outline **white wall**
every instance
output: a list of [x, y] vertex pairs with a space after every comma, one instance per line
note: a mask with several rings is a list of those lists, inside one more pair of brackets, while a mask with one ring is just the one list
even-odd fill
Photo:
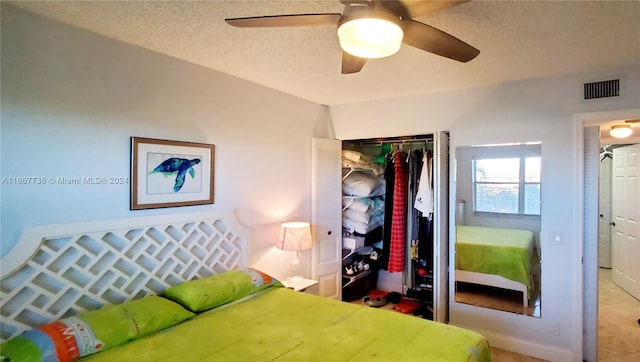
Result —
[[[450, 130], [452, 165], [455, 166], [455, 148], [463, 145], [542, 141], [542, 224], [541, 228], [542, 260], [542, 318], [533, 318], [450, 302], [450, 323], [472, 328], [487, 335], [493, 345], [552, 360], [582, 360], [582, 267], [581, 260], [583, 247], [580, 203], [582, 199], [579, 151], [582, 144], [575, 129], [574, 114], [637, 108], [640, 103], [640, 65], [593, 74], [508, 83], [497, 86], [331, 107], [336, 136], [340, 139], [363, 138], [420, 134], [443, 130]], [[621, 76], [625, 85], [622, 97], [585, 102], [581, 100], [582, 84], [586, 81], [605, 80]], [[553, 242], [556, 234], [560, 235], [561, 242]], [[455, 201], [455, 195], [450, 195], [451, 206]], [[558, 330], [558, 335], [552, 334], [552, 330]], [[453, 181], [450, 189], [456, 189]]]
[[1, 133], [1, 177], [129, 177], [131, 136], [190, 141], [215, 144], [215, 201], [213, 205], [139, 211], [129, 211], [129, 185], [28, 185], [2, 183], [2, 256], [15, 246], [23, 227], [109, 218], [123, 218], [156, 214], [200, 212], [218, 208], [235, 208], [241, 222], [255, 229], [253, 261], [276, 275], [286, 272], [287, 261], [294, 255], [273, 249], [281, 222], [295, 220], [310, 221], [310, 154], [312, 137], [329, 137], [328, 114], [326, 107], [191, 64], [41, 18], [2, 4]]

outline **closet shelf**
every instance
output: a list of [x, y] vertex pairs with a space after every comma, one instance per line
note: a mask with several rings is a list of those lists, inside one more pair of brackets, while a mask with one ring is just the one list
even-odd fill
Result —
[[366, 196], [363, 196], [349, 195], [344, 194], [342, 195], [343, 199], [348, 199], [352, 200], [356, 199], [360, 199], [373, 198], [380, 197], [384, 196], [382, 194], [378, 195], [379, 194], [374, 194]]
[[343, 288], [372, 273], [375, 271], [377, 272], [377, 269], [373, 270], [374, 269], [370, 269], [368, 270], [364, 270], [352, 275], [349, 275], [343, 274]]
[[363, 199], [369, 199], [377, 197], [381, 197], [381, 195], [367, 196], [362, 196], [344, 195], [343, 193], [342, 198], [343, 203], [342, 210], [343, 211], [344, 211], [356, 201], [354, 200]]
[[373, 170], [365, 168], [346, 167], [342, 167], [342, 174], [343, 174], [342, 178], [343, 182], [348, 176], [354, 172], [359, 172], [368, 173], [376, 177], [379, 177]]

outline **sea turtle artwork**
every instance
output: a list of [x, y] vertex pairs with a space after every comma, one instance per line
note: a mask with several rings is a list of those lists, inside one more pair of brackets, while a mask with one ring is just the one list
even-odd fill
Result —
[[165, 176], [176, 174], [175, 184], [173, 188], [174, 192], [178, 192], [184, 185], [187, 171], [191, 177], [195, 179], [195, 171], [193, 167], [201, 162], [201, 160], [196, 158], [191, 160], [183, 158], [172, 157], [164, 161], [154, 168], [150, 173], [161, 173]]

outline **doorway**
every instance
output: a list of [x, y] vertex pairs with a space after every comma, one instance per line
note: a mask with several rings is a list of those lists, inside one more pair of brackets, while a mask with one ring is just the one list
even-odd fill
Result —
[[[582, 114], [575, 115], [576, 125], [580, 132], [578, 152], [584, 162], [581, 166], [584, 177], [582, 186], [584, 193], [582, 201], [584, 212], [584, 257], [583, 272], [584, 308], [582, 313], [584, 332], [581, 343], [583, 350], [583, 360], [594, 362], [598, 360], [598, 316], [599, 312], [598, 295], [598, 228], [599, 216], [598, 199], [599, 177], [599, 153], [600, 133], [609, 131], [611, 125], [621, 120], [632, 119], [640, 119], [640, 109], [625, 110]], [[640, 131], [636, 128], [634, 136], [631, 141], [635, 143], [640, 142], [638, 135]]]
[[[634, 269], [638, 258], [637, 235], [627, 235], [627, 233], [637, 234], [637, 227], [628, 224], [637, 222], [638, 217], [636, 204], [637, 186], [628, 177], [638, 177], [634, 164], [638, 153], [638, 144], [620, 144], [618, 145], [603, 145], [600, 149], [599, 207], [598, 270], [598, 361], [637, 360], [640, 355], [640, 349], [637, 345], [638, 335], [636, 320], [640, 315], [640, 305], [637, 294], [637, 273]], [[634, 190], [626, 190], [631, 186]], [[609, 246], [606, 241], [612, 241]]]

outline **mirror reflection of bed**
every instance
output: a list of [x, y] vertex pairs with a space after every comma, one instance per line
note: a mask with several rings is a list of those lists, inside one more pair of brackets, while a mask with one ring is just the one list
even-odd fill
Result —
[[541, 203], [540, 199], [541, 179], [540, 173], [541, 143], [456, 147], [456, 190], [455, 277], [455, 302], [537, 317], [541, 317], [541, 280], [540, 217]]

